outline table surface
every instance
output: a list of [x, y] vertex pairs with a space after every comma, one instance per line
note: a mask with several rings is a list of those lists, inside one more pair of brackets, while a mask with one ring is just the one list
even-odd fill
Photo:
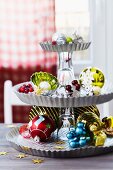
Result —
[[[106, 170], [111, 169], [113, 170], [113, 153], [106, 154], [104, 155], [91, 157], [79, 158], [64, 159], [52, 158], [43, 158], [35, 156], [29, 155], [27, 155], [27, 157], [21, 159], [16, 157], [20, 153], [13, 148], [12, 148], [8, 142], [7, 142], [5, 137], [8, 132], [11, 128], [11, 126], [17, 126], [17, 124], [10, 125], [0, 124], [0, 152], [7, 152], [7, 154], [5, 155], [0, 155], [0, 170], [39, 170], [37, 169], [42, 170], [97, 170], [101, 169]], [[38, 159], [39, 158], [44, 159], [44, 162], [40, 164], [35, 164], [31, 161], [34, 159]]]

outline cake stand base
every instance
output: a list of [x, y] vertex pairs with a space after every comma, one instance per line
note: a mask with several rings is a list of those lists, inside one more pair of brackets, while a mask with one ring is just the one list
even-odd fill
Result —
[[87, 146], [79, 148], [70, 148], [68, 144], [68, 141], [61, 141], [59, 136], [59, 139], [56, 138], [56, 134], [54, 133], [55, 134], [51, 137], [50, 141], [43, 143], [37, 143], [31, 139], [26, 139], [22, 137], [19, 133], [18, 129], [20, 128], [16, 127], [12, 129], [11, 130], [7, 135], [6, 137], [9, 142], [11, 143], [12, 147], [21, 152], [32, 155], [37, 156], [47, 157], [56, 158], [68, 158], [81, 157], [85, 157], [99, 155], [108, 153], [113, 152], [113, 138], [107, 138], [107, 139], [104, 146], [97, 146], [99, 147], [91, 146]]

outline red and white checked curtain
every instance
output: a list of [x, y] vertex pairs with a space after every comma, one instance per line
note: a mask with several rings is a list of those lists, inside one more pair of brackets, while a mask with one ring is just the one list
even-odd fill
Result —
[[24, 67], [31, 66], [41, 65], [44, 67], [51, 67], [51, 65], [55, 64], [56, 60], [56, 56], [54, 53], [50, 53], [44, 52], [41, 48], [39, 44], [39, 42], [46, 40], [50, 40], [52, 35], [55, 31], [55, 4], [54, 0], [0, 0], [0, 68], [1, 66], [8, 67], [15, 67], [13, 68], [20, 66]]

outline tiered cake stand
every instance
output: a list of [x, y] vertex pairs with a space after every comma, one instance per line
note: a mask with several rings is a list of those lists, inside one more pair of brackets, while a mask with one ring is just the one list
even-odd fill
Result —
[[[22, 137], [19, 133], [19, 128], [17, 127], [11, 130], [7, 135], [7, 139], [15, 149], [25, 153], [39, 156], [50, 157], [60, 157], [58, 158], [67, 157], [79, 157], [92, 156], [110, 152], [113, 151], [113, 139], [108, 137], [104, 145], [105, 146], [87, 146], [79, 148], [70, 148], [67, 141], [65, 141], [58, 143], [58, 139], [55, 131], [54, 133], [49, 141], [44, 143], [38, 143], [34, 141], [31, 139], [26, 139]], [[47, 96], [41, 95], [39, 96], [33, 93], [23, 94], [25, 93], [19, 93], [18, 91], [19, 87], [28, 82], [24, 82], [13, 87], [14, 91], [20, 100], [24, 102], [25, 103], [32, 105], [50, 107], [68, 108], [86, 106], [94, 104], [99, 104], [107, 102], [113, 99], [113, 89], [111, 85], [106, 83], [101, 94], [97, 96], [95, 95], [91, 96], [77, 97], [67, 97], [69, 98], [61, 97], [57, 97]], [[40, 43], [42, 49], [47, 51], [54, 52], [58, 52], [59, 59], [58, 76], [57, 75], [60, 84], [63, 85], [69, 84], [74, 78], [75, 80], [74, 73], [72, 63], [72, 55], [73, 51], [87, 50], [90, 45], [90, 43], [76, 43], [61, 45], [53, 45], [48, 42], [44, 42], [46, 43]], [[60, 134], [61, 136], [64, 132], [62, 128], [62, 133], [60, 132], [59, 139], [60, 141]]]

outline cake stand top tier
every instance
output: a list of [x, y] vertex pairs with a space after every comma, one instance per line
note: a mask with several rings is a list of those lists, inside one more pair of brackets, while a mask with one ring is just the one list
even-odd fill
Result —
[[57, 53], [62, 52], [67, 52], [80, 51], [88, 49], [91, 43], [92, 42], [88, 42], [74, 43], [68, 43], [59, 45], [57, 44], [53, 45], [52, 42], [47, 41], [45, 42], [41, 42], [40, 45], [41, 46], [43, 50], [51, 52], [59, 52]]

